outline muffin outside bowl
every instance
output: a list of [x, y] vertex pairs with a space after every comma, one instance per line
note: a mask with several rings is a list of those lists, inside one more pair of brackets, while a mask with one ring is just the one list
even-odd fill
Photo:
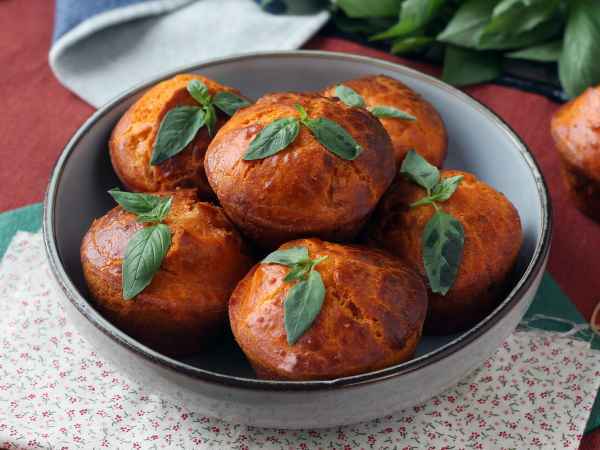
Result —
[[582, 95], [564, 105], [554, 114], [551, 124], [551, 132], [561, 160], [563, 176], [567, 190], [576, 207], [596, 221], [600, 221], [600, 87], [588, 88]]

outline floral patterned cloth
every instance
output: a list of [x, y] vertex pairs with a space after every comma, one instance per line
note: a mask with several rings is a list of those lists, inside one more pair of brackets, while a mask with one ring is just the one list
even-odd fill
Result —
[[182, 406], [170, 403], [123, 376], [94, 352], [93, 346], [81, 338], [66, 320], [56, 297], [43, 251], [40, 235], [21, 232], [15, 237], [0, 267], [0, 448], [15, 449], [47, 448], [60, 449], [91, 448], [160, 449], [164, 448], [307, 449], [320, 448], [365, 449], [468, 449], [577, 448], [600, 382], [600, 358], [598, 353], [589, 349], [587, 343], [549, 333], [517, 332], [481, 367], [456, 386], [422, 405], [367, 423], [334, 429], [297, 431], [253, 428], [198, 415]]

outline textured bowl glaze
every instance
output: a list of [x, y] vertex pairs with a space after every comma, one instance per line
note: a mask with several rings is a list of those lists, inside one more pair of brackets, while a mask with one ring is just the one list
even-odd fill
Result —
[[398, 79], [418, 92], [438, 110], [448, 129], [449, 145], [446, 167], [469, 171], [505, 194], [518, 209], [523, 226], [524, 238], [510, 292], [494, 310], [474, 327], [458, 335], [425, 338], [420, 342], [415, 359], [374, 372], [330, 380], [300, 381], [270, 381], [257, 379], [240, 351], [229, 336], [215, 342], [213, 350], [193, 358], [173, 359], [147, 348], [111, 324], [94, 308], [84, 284], [78, 250], [82, 238], [93, 219], [105, 213], [114, 205], [105, 191], [119, 183], [110, 165], [107, 145], [111, 130], [124, 112], [149, 86], [174, 74], [170, 73], [127, 92], [99, 110], [80, 128], [67, 145], [55, 166], [46, 194], [43, 224], [46, 250], [67, 314], [83, 336], [91, 342], [101, 354], [130, 377], [156, 392], [202, 414], [251, 425], [290, 428], [338, 426], [375, 418], [422, 402], [453, 385], [492, 354], [516, 327], [535, 295], [545, 267], [550, 246], [551, 226], [549, 197], [543, 178], [531, 154], [511, 129], [489, 110], [467, 95], [433, 78], [403, 66], [364, 57], [326, 52], [299, 51], [236, 56], [182, 68], [179, 72], [197, 72], [240, 90], [246, 97], [255, 98], [272, 91], [317, 91], [335, 82], [372, 74], [384, 74]]

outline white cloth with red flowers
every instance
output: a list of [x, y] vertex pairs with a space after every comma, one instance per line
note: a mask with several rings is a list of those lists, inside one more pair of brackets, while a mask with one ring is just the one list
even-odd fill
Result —
[[344, 448], [411, 449], [478, 448], [483, 449], [578, 448], [600, 381], [600, 356], [584, 342], [549, 333], [517, 332], [481, 367], [456, 386], [422, 405], [368, 423], [331, 429], [297, 431], [255, 428], [228, 423], [196, 414], [179, 405], [170, 403], [123, 376], [94, 352], [93, 346], [81, 338], [65, 318], [53, 286], [40, 235], [19, 232], [13, 241], [0, 266], [0, 448], [12, 449], [39, 448], [67, 449], [82, 448], [185, 449], [189, 448], [282, 449]]

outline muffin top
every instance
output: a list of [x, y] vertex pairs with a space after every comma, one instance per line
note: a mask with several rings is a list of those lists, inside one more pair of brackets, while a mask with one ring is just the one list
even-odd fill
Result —
[[395, 118], [381, 117], [379, 119], [389, 134], [393, 145], [396, 161], [399, 167], [409, 149], [413, 149], [435, 166], [441, 167], [445, 158], [447, 150], [447, 133], [443, 122], [440, 116], [433, 106], [414, 91], [399, 81], [390, 77], [382, 75], [374, 75], [350, 80], [326, 88], [323, 94], [329, 97], [336, 97], [336, 87], [341, 84], [354, 90], [364, 99], [364, 107], [389, 106], [414, 116], [415, 120], [407, 120]]
[[[178, 187], [197, 188], [202, 197], [209, 198], [212, 194], [203, 169], [204, 156], [210, 140], [207, 127], [202, 127], [193, 139], [183, 151], [159, 164], [151, 165], [153, 147], [162, 121], [166, 114], [175, 107], [186, 106], [198, 106], [197, 101], [193, 99], [187, 89], [188, 83], [192, 80], [202, 81], [207, 87], [210, 95], [220, 92], [228, 92], [239, 94], [238, 90], [222, 85], [198, 74], [181, 74], [151, 87], [144, 95], [131, 106], [119, 121], [113, 131], [109, 142], [110, 154], [114, 169], [125, 186], [131, 191], [144, 192], [154, 192], [172, 190]], [[223, 125], [229, 117], [217, 111], [217, 128]]]
[[564, 105], [554, 114], [551, 124], [551, 132], [560, 154], [568, 163], [576, 167], [592, 179], [600, 181], [600, 87], [589, 87], [583, 94]]
[[[125, 301], [122, 297], [122, 265], [127, 245], [133, 235], [146, 225], [137, 221], [135, 215], [118, 206], [93, 222], [82, 243], [81, 256], [84, 267], [89, 271], [93, 269], [93, 276], [102, 280], [106, 288], [98, 296], [105, 305], [110, 304], [110, 308], [126, 312], [151, 306], [162, 310], [174, 304], [193, 310], [200, 301], [203, 309], [217, 312], [227, 310], [223, 299], [227, 297], [239, 279], [245, 274], [252, 262], [238, 233], [219, 207], [198, 201], [195, 189], [159, 193], [165, 196], [171, 195], [173, 199], [171, 209], [164, 221], [172, 234], [170, 246], [159, 269], [148, 286], [132, 300]], [[216, 263], [226, 265], [228, 270], [215, 270]]]
[[240, 283], [232, 295], [229, 306], [230, 320], [236, 339], [261, 377], [285, 379], [323, 379], [355, 374], [377, 369], [401, 362], [412, 356], [420, 335], [427, 308], [426, 290], [420, 277], [396, 259], [381, 251], [363, 247], [335, 244], [313, 239], [304, 239], [287, 243], [280, 248], [306, 247], [311, 259], [327, 257], [315, 267], [321, 276], [325, 289], [325, 296], [321, 309], [313, 323], [293, 345], [288, 344], [284, 322], [284, 301], [293, 284], [283, 280], [290, 270], [283, 265], [262, 263], [255, 266]]
[[[485, 291], [493, 284], [501, 281], [513, 265], [522, 243], [523, 237], [518, 212], [505, 196], [471, 174], [456, 170], [441, 170], [441, 179], [457, 176], [463, 177], [454, 194], [440, 205], [443, 211], [455, 217], [461, 224], [464, 230], [464, 244], [462, 256], [455, 281], [445, 297], [441, 297], [441, 301], [455, 297], [467, 298]], [[422, 236], [425, 226], [435, 212], [434, 206], [428, 205], [411, 208], [409, 205], [424, 197], [424, 189], [402, 177], [398, 177], [379, 205], [368, 231], [369, 238], [383, 248], [399, 256], [425, 276], [422, 252]]]
[[[254, 104], [240, 111], [221, 128], [206, 153], [205, 166], [209, 182], [226, 211], [233, 216], [242, 216], [255, 223], [297, 232], [315, 232], [362, 219], [371, 211], [396, 174], [393, 152], [389, 137], [380, 123], [365, 110], [348, 107], [339, 101], [314, 94], [278, 93], [264, 96]], [[247, 161], [244, 157], [252, 140], [268, 125], [276, 120], [288, 117], [300, 118], [295, 105], [301, 105], [311, 118], [327, 118], [342, 126], [363, 149], [355, 160], [343, 159], [325, 148], [305, 126], [300, 126], [296, 140], [280, 152], [263, 159]]]

